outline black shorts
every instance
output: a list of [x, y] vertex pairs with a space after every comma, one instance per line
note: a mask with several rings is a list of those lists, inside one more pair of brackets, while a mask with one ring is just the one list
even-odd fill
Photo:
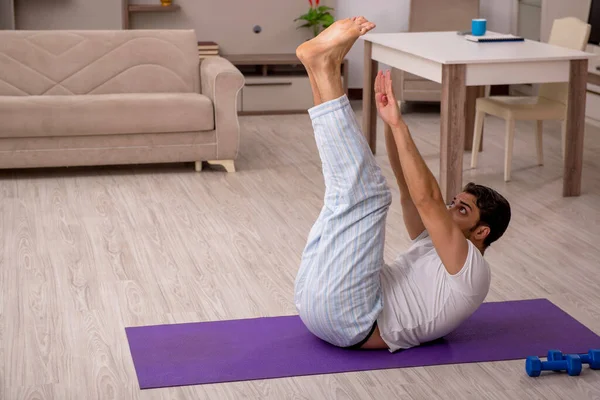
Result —
[[360, 349], [370, 338], [375, 330], [375, 329], [377, 326], [377, 322], [375, 322], [366, 337], [358, 343], [347, 347], [345, 348], [350, 349]]

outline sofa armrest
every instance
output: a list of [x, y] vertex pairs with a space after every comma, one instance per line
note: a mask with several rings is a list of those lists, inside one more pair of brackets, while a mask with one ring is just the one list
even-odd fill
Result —
[[238, 94], [245, 84], [245, 79], [241, 72], [231, 62], [224, 58], [216, 56], [203, 59], [200, 65], [201, 93], [209, 97], [213, 104], [215, 116], [215, 124], [217, 143], [217, 159], [221, 159], [234, 160], [237, 156], [239, 145], [240, 128], [237, 111], [237, 104]]

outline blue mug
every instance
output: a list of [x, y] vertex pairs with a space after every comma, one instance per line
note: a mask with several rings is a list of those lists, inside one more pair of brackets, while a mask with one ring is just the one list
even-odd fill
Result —
[[485, 19], [473, 19], [472, 21], [472, 25], [471, 29], [473, 37], [474, 36], [481, 36], [485, 35], [487, 28], [487, 20]]

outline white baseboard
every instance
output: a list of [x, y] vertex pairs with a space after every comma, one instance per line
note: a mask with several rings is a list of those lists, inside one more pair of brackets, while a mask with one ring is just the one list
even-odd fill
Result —
[[600, 128], [600, 120], [593, 119], [588, 117], [586, 117], [585, 122], [590, 125], [595, 127]]

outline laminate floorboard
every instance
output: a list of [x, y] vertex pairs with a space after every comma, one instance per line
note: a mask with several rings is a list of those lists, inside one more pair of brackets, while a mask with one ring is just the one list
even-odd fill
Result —
[[[295, 314], [293, 284], [308, 233], [321, 208], [324, 186], [310, 120], [305, 115], [241, 116], [242, 138], [236, 173], [227, 173], [215, 165], [195, 173], [192, 164], [95, 167], [0, 171], [0, 397], [7, 400], [44, 399], [116, 399], [120, 400], [249, 399], [530, 399], [600, 398], [600, 373], [586, 369], [578, 378], [557, 374], [534, 379], [525, 376], [523, 360], [370, 371], [139, 391], [124, 327], [157, 324], [219, 320]], [[506, 235], [485, 254], [493, 269], [492, 286], [486, 302], [546, 297], [596, 332], [600, 334], [600, 248], [600, 129], [586, 126], [582, 197], [563, 198], [560, 124], [545, 123], [544, 148], [545, 166], [536, 166], [534, 124], [517, 122], [511, 182], [503, 182], [504, 126], [500, 119], [486, 118], [483, 151], [476, 171], [469, 168], [470, 153], [465, 153], [464, 178], [495, 187], [510, 200], [514, 216]], [[405, 116], [419, 150], [436, 177], [439, 165], [439, 107], [416, 107]], [[389, 262], [409, 243], [380, 128], [377, 158], [395, 198], [388, 216], [385, 257]], [[359, 119], [361, 103], [354, 103]]]

